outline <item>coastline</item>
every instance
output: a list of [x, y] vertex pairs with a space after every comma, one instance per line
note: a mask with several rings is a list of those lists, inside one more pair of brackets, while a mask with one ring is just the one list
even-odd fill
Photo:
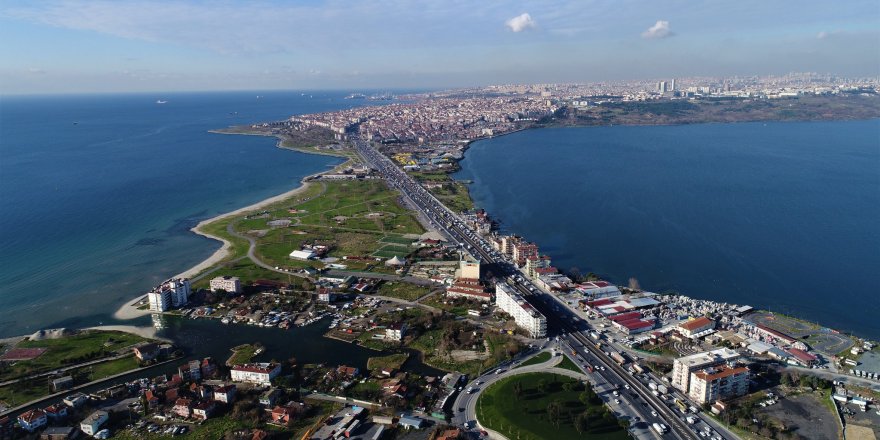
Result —
[[[204, 227], [212, 223], [265, 207], [292, 197], [306, 190], [309, 186], [309, 180], [327, 171], [322, 170], [303, 177], [298, 186], [288, 191], [251, 204], [201, 221], [195, 226], [189, 230], [198, 235], [221, 242], [221, 247], [205, 259], [186, 270], [171, 278], [190, 278], [211, 268], [222, 262], [232, 255], [233, 243], [224, 238], [205, 231]], [[113, 317], [119, 320], [129, 320], [151, 314], [149, 310], [138, 309], [137, 304], [146, 298], [146, 292], [127, 301], [114, 312]], [[270, 136], [278, 138], [276, 148], [295, 151], [306, 154], [314, 154], [338, 157], [346, 160], [333, 168], [338, 168], [351, 162], [351, 158], [343, 155], [328, 152], [310, 151], [305, 149], [281, 146], [282, 140], [279, 136], [268, 134], [246, 133], [230, 133], [208, 130], [212, 133], [231, 135]]]

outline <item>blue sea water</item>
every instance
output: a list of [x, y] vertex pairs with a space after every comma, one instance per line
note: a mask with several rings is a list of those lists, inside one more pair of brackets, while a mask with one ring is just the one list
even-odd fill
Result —
[[880, 120], [823, 122], [710, 124], [680, 126], [555, 128], [525, 131], [472, 144], [456, 178], [474, 180], [470, 191], [477, 204], [502, 221], [502, 228], [536, 242], [561, 270], [577, 267], [583, 274], [592, 271], [623, 285], [634, 276], [643, 288], [659, 292], [674, 290], [694, 297], [739, 303], [800, 316], [831, 327], [880, 339], [880, 176]]
[[219, 135], [207, 130], [238, 124], [284, 119], [290, 115], [346, 108], [366, 102], [343, 99], [345, 93], [285, 92], [237, 93], [204, 93], [8, 97], [0, 98], [0, 315], [0, 336], [21, 334], [54, 325], [79, 326], [107, 323], [110, 315], [123, 302], [211, 255], [220, 244], [188, 232], [199, 221], [261, 200], [299, 186], [300, 178], [341, 162], [338, 158], [300, 153], [275, 148], [276, 139], [268, 137]]

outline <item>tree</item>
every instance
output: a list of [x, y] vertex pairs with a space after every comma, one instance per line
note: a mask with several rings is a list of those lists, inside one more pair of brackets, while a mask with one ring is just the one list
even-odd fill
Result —
[[515, 397], [519, 398], [521, 396], [522, 392], [522, 383], [520, 382], [515, 382], [513, 386], [513, 390]]
[[574, 426], [578, 433], [582, 434], [589, 429], [590, 421], [590, 416], [585, 412], [578, 415], [575, 419]]
[[538, 383], [538, 386], [541, 391], [545, 393], [549, 392], [550, 386], [549, 387], [549, 382], [545, 379], [540, 379]]
[[547, 410], [548, 416], [551, 422], [553, 422], [558, 429], [561, 413], [561, 409], [558, 402], [553, 401], [547, 404]]
[[780, 379], [780, 383], [785, 386], [790, 386], [792, 383], [792, 379], [790, 374], [786, 372], [781, 375]]

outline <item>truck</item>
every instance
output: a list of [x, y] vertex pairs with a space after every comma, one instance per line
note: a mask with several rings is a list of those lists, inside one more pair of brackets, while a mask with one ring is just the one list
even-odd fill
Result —
[[657, 390], [658, 388], [658, 386], [656, 382], [652, 381], [650, 382], [649, 383], [649, 388], [652, 390]]
[[596, 332], [595, 331], [591, 331], [589, 334], [591, 338], [595, 340], [599, 340], [600, 339], [600, 335]]
[[664, 385], [661, 384], [657, 386], [657, 390], [662, 394], [666, 394], [669, 392], [668, 388]]
[[687, 422], [692, 425], [696, 423], [697, 419], [693, 416], [687, 416], [686, 419]]
[[662, 435], [662, 434], [666, 433], [668, 429], [665, 424], [659, 423], [652, 423], [652, 428], [658, 433]]
[[627, 362], [627, 359], [620, 353], [615, 351], [611, 351], [613, 352], [610, 352], [610, 357], [616, 362], [621, 365]]

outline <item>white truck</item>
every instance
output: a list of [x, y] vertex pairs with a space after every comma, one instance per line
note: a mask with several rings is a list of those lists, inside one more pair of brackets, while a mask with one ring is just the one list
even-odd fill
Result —
[[662, 435], [662, 434], [666, 433], [668, 429], [666, 425], [661, 423], [652, 423], [652, 428], [658, 433]]

